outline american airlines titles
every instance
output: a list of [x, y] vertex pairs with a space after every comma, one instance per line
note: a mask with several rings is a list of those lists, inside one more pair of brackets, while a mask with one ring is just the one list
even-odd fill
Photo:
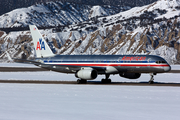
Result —
[[146, 57], [137, 57], [139, 56], [133, 57], [129, 57], [125, 56], [120, 60], [125, 61], [145, 61]]

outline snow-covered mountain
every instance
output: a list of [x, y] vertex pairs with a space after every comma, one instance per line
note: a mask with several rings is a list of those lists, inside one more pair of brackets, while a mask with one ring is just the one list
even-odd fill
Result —
[[92, 5], [90, 6], [98, 5], [102, 6], [103, 5], [108, 5], [115, 6], [119, 5], [124, 6], [132, 6], [130, 7], [141, 6], [146, 5], [156, 1], [158, 0], [112, 0], [114, 1], [110, 0], [1, 0], [0, 5], [0, 15], [2, 15], [3, 14], [11, 11], [18, 8], [26, 7], [36, 4], [34, 3], [38, 4], [50, 1], [57, 1], [73, 3], [77, 4]]
[[105, 12], [103, 8], [100, 6], [93, 6], [90, 11], [89, 18], [92, 18], [98, 16], [105, 16], [109, 15], [109, 14]]
[[129, 7], [107, 6], [96, 6], [84, 5], [65, 3], [60, 2], [56, 1], [58, 2], [50, 2], [34, 5], [27, 8], [23, 8], [14, 10], [1, 16], [0, 17], [0, 28], [4, 28], [21, 27], [25, 27], [29, 25], [30, 24], [35, 24], [39, 27], [46, 26], [46, 27], [51, 26], [65, 25], [75, 23], [84, 21], [89, 19], [90, 18], [98, 16], [103, 16], [112, 15], [121, 11], [127, 10], [131, 8]]
[[[65, 26], [61, 26], [51, 29], [41, 30], [41, 32], [51, 47], [54, 53], [59, 54], [152, 54], [159, 55], [165, 58], [170, 64], [180, 63], [180, 9], [179, 0], [160, 0], [152, 4], [140, 7], [136, 7], [131, 9], [114, 15], [110, 15], [106, 16], [108, 14], [105, 9], [95, 6], [91, 8], [91, 15], [95, 14], [103, 13], [104, 17], [94, 17], [88, 20]], [[29, 31], [21, 31], [19, 32], [10, 32], [9, 34], [1, 32], [0, 35], [1, 53], [0, 57], [5, 59], [8, 55], [3, 51], [7, 51], [11, 57], [20, 57], [24, 50], [28, 57], [29, 58], [33, 58], [34, 52], [32, 41]]]

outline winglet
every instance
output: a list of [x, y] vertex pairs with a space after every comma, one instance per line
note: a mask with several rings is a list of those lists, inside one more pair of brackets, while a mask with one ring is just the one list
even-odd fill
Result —
[[50, 57], [54, 56], [53, 52], [52, 51], [45, 40], [44, 39], [40, 33], [38, 29], [35, 25], [29, 25], [29, 26], [33, 40], [34, 45], [36, 53], [36, 57], [39, 58], [46, 57]]

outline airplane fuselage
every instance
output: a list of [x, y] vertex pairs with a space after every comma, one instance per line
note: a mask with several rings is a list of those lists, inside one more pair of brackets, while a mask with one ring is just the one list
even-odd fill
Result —
[[53, 57], [43, 58], [35, 59], [40, 62], [44, 64], [40, 67], [42, 67], [56, 71], [66, 73], [74, 73], [84, 67], [88, 67], [95, 68], [98, 72], [98, 74], [116, 74], [124, 72], [141, 73], [161, 73], [169, 71], [171, 69], [169, 64], [162, 58], [158, 56], [150, 55], [57, 55]]

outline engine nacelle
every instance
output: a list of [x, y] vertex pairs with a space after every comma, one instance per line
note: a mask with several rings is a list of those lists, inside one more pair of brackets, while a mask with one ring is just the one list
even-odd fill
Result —
[[120, 73], [119, 75], [122, 77], [130, 79], [138, 79], [141, 75], [141, 73]]
[[98, 74], [96, 70], [92, 69], [81, 69], [83, 70], [78, 70], [80, 71], [76, 72], [75, 76], [78, 78], [80, 78], [86, 80], [91, 80], [96, 79], [96, 78]]

